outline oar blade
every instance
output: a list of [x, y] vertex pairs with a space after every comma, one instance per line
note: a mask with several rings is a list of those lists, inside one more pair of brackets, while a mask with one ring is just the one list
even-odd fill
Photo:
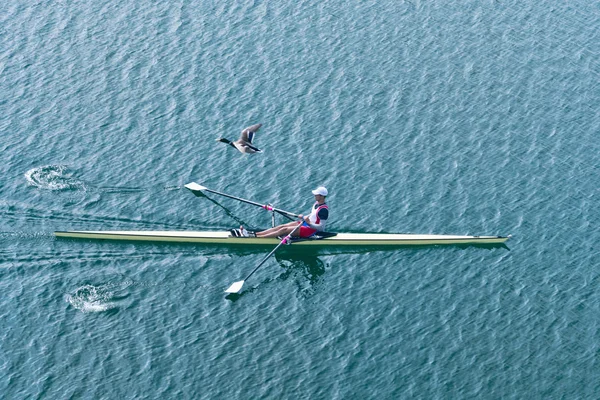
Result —
[[202, 195], [203, 194], [202, 191], [207, 190], [207, 188], [195, 182], [192, 182], [185, 185], [183, 186], [186, 188], [190, 190], [197, 197]]
[[195, 191], [203, 191], [207, 189], [207, 188], [195, 182], [192, 182], [185, 185], [184, 186], [190, 190]]
[[245, 281], [243, 280], [235, 282], [224, 292], [229, 293], [238, 293], [240, 292]]

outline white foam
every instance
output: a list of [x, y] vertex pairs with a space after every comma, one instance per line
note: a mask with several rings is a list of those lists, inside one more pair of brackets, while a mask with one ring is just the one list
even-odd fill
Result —
[[60, 165], [49, 165], [30, 169], [25, 173], [25, 177], [29, 185], [42, 189], [49, 190], [59, 190], [84, 189], [83, 183], [69, 176], [66, 166]]
[[73, 307], [83, 312], [103, 312], [111, 309], [118, 308], [118, 304], [110, 300], [113, 294], [104, 287], [96, 287], [92, 285], [85, 285], [75, 290], [77, 291], [72, 295], [67, 295], [66, 299]]

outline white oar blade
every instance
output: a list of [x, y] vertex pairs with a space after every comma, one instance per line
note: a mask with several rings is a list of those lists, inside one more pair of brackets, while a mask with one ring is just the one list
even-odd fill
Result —
[[228, 293], [239, 293], [241, 290], [244, 283], [244, 280], [240, 281], [238, 281], [233, 283], [225, 292]]
[[185, 185], [184, 186], [190, 190], [193, 191], [202, 191], [207, 189], [207, 188], [195, 182], [192, 182]]

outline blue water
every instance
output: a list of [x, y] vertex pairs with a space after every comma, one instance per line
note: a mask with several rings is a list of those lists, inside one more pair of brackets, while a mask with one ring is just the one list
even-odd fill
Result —
[[[0, 294], [0, 392], [3, 398], [273, 398], [350, 399], [447, 398], [598, 398], [600, 394], [599, 196], [600, 64], [600, 8], [590, 2], [488, 1], [238, 2], [180, 1], [7, 1], [0, 4]], [[270, 213], [223, 197], [194, 197], [183, 185], [192, 181], [231, 194], [304, 214], [312, 203], [311, 188], [327, 185], [333, 231], [513, 235], [505, 247], [427, 247], [377, 251], [284, 251], [276, 254], [247, 282], [240, 297], [225, 298], [223, 290], [250, 272], [265, 257], [265, 250], [187, 245], [57, 240], [55, 230], [200, 230], [270, 226]], [[242, 128], [259, 122], [264, 125], [254, 139], [262, 154], [244, 155], [214, 140], [221, 136], [236, 139]]]

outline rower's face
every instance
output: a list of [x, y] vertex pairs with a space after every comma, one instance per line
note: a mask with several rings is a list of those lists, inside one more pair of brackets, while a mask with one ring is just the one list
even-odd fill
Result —
[[317, 194], [315, 195], [314, 196], [316, 201], [322, 201], [324, 198], [324, 196]]

